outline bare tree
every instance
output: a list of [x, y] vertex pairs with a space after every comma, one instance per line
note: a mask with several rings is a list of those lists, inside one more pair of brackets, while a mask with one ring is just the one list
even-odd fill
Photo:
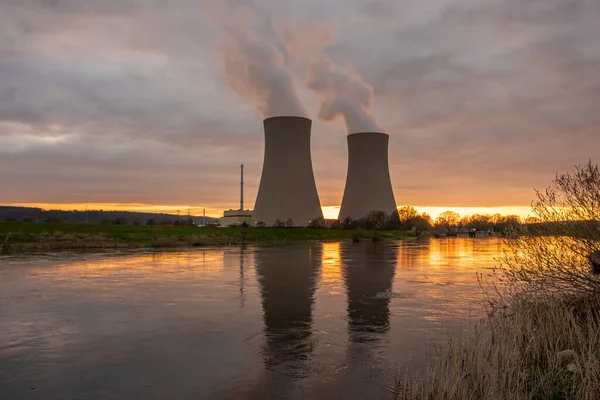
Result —
[[587, 165], [575, 167], [573, 171], [557, 175], [550, 187], [543, 191], [536, 190], [537, 199], [532, 204], [532, 211], [540, 222], [532, 227], [524, 227], [513, 231], [508, 243], [510, 250], [503, 259], [503, 271], [506, 275], [509, 289], [515, 291], [535, 292], [537, 294], [549, 294], [558, 292], [593, 293], [600, 293], [600, 276], [592, 274], [595, 256], [600, 250], [600, 172], [597, 165], [593, 165], [590, 161]]

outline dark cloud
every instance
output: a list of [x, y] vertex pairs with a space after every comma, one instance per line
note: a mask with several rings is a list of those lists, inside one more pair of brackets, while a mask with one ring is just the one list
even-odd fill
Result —
[[[305, 81], [306, 65], [317, 52], [343, 70], [355, 70], [374, 91], [372, 111], [379, 125], [389, 133], [391, 173], [398, 202], [425, 205], [476, 205], [529, 204], [533, 187], [544, 187], [556, 172], [595, 157], [599, 147], [600, 59], [600, 2], [593, 0], [433, 0], [425, 2], [381, 0], [361, 2], [307, 0], [288, 2], [237, 0], [228, 5], [251, 7], [256, 17], [256, 31], [284, 54], [297, 83]], [[213, 1], [175, 0], [167, 4], [160, 0], [0, 0], [0, 181], [10, 184], [0, 195], [0, 202], [134, 202], [236, 206], [239, 162], [246, 163], [248, 199], [255, 197], [262, 161], [262, 123], [253, 106], [231, 90], [224, 80], [218, 47], [223, 35], [211, 12]], [[317, 121], [320, 100], [304, 87], [297, 94], [313, 119], [313, 164], [323, 206], [340, 203], [346, 168], [346, 145], [343, 124]], [[317, 31], [305, 28], [313, 24], [321, 24]]]

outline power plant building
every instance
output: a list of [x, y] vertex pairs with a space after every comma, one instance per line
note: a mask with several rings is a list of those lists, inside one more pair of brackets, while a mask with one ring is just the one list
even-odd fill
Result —
[[219, 220], [219, 224], [222, 226], [239, 226], [245, 223], [250, 224], [251, 219], [253, 211], [251, 210], [226, 210], [223, 212], [223, 216]]
[[278, 219], [284, 223], [291, 220], [293, 226], [307, 226], [312, 219], [323, 217], [313, 173], [310, 144], [312, 120], [302, 117], [281, 116], [264, 119], [265, 148], [263, 168], [259, 188], [251, 221], [253, 227], [262, 222], [267, 226], [273, 226]]
[[348, 168], [345, 188], [338, 219], [342, 221], [348, 217], [354, 220], [364, 217], [372, 211], [382, 211], [389, 215], [397, 210], [389, 173], [388, 152], [389, 135], [383, 133], [366, 132], [347, 135], [348, 149]]

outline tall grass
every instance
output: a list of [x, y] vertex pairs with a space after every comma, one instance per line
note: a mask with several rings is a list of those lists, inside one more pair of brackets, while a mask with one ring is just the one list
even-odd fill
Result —
[[450, 335], [447, 343], [437, 350], [423, 380], [407, 375], [400, 378], [397, 384], [397, 399], [591, 399], [600, 399], [600, 326], [598, 318], [599, 297], [562, 298], [553, 296], [540, 299], [528, 297], [515, 299], [509, 312], [495, 313], [477, 321], [473, 321], [461, 331]]
[[447, 342], [431, 355], [425, 379], [407, 374], [397, 380], [396, 393], [399, 399], [600, 399], [600, 276], [589, 264], [600, 249], [600, 170], [590, 163], [576, 167], [574, 172], [558, 175], [551, 186], [544, 192], [537, 191], [537, 200], [532, 203], [532, 210], [543, 224], [543, 232], [512, 232], [498, 269], [488, 276], [479, 276], [488, 313], [485, 317], [472, 321], [460, 331], [449, 334]]

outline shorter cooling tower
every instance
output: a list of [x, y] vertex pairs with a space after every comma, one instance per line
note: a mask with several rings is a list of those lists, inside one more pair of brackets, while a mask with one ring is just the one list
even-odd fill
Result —
[[267, 226], [272, 226], [278, 219], [285, 223], [289, 220], [293, 221], [293, 226], [307, 226], [311, 220], [323, 216], [319, 200], [312, 167], [310, 143], [311, 128], [312, 120], [301, 117], [286, 117], [270, 117], [264, 120], [265, 144], [264, 162], [260, 184], [252, 218], [252, 226], [262, 221]]
[[390, 178], [388, 160], [388, 149], [389, 135], [382, 133], [367, 132], [351, 134], [347, 136], [348, 146], [348, 167], [346, 184], [338, 220], [342, 221], [348, 217], [354, 220], [364, 217], [371, 211], [383, 211], [388, 215], [397, 210]]

